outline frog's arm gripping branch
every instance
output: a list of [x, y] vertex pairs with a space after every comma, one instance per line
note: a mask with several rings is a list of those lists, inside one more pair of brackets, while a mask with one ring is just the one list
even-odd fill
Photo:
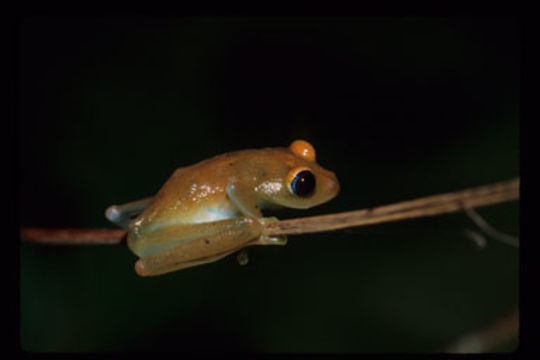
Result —
[[[326, 215], [292, 219], [269, 223], [265, 225], [265, 233], [269, 236], [273, 236], [321, 232], [374, 224], [450, 213], [519, 199], [519, 177], [511, 180], [459, 191], [424, 197], [388, 205], [372, 208]], [[125, 239], [126, 230], [100, 229], [56, 229], [22, 228], [20, 233], [22, 241], [51, 244], [80, 245], [88, 244], [99, 245], [113, 245], [123, 243]]]

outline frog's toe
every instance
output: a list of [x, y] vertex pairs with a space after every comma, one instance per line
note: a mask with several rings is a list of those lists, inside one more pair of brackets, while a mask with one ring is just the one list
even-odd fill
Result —
[[108, 220], [115, 223], [121, 218], [121, 214], [119, 210], [119, 207], [115, 205], [112, 205], [107, 208], [105, 212], [105, 215]]
[[[263, 229], [263, 233], [257, 241], [257, 244], [262, 245], [286, 245], [287, 243], [287, 237], [283, 235], [284, 236], [269, 236], [265, 234]], [[278, 222], [280, 220], [276, 217], [265, 217], [259, 219], [260, 222], [263, 227], [270, 223]]]
[[106, 209], [105, 214], [106, 218], [113, 223], [123, 228], [127, 228], [129, 225], [130, 219], [126, 217], [124, 213], [122, 211], [120, 206], [115, 205], [111, 205]]
[[249, 258], [248, 253], [246, 249], [242, 250], [237, 254], [237, 260], [239, 265], [244, 266], [248, 264], [249, 260]]
[[284, 236], [273, 236], [263, 235], [259, 238], [258, 242], [263, 245], [279, 245], [283, 246], [287, 244], [288, 238], [287, 240], [287, 236], [283, 235]]
[[273, 217], [268, 217], [260, 218], [259, 221], [264, 227], [267, 224], [279, 221], [280, 220], [276, 217], [272, 216]]

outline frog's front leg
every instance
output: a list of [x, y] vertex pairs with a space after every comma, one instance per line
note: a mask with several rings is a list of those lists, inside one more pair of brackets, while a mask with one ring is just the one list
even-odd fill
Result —
[[[255, 192], [250, 188], [239, 183], [229, 183], [226, 188], [227, 195], [233, 203], [240, 211], [243, 215], [251, 217], [257, 218], [263, 226], [268, 223], [278, 221], [277, 217], [268, 217], [264, 218], [261, 211], [257, 205]], [[264, 234], [264, 228], [260, 237], [249, 244], [252, 245], [286, 245], [287, 241], [287, 236], [273, 236], [271, 237]]]
[[150, 276], [162, 274], [189, 267], [216, 261], [246, 246], [251, 240], [259, 238], [263, 230], [260, 222], [253, 218], [242, 217], [207, 223], [166, 225], [141, 234], [137, 232], [136, 225], [131, 228], [128, 234], [128, 246], [140, 257], [135, 266], [136, 272], [142, 276]]

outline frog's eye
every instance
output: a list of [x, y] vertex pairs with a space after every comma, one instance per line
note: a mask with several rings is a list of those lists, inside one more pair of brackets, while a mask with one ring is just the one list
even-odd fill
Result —
[[309, 169], [304, 167], [300, 167], [290, 171], [288, 177], [288, 182], [290, 185], [290, 191], [294, 194], [302, 197], [306, 197], [311, 196], [315, 188], [316, 182], [315, 176]]

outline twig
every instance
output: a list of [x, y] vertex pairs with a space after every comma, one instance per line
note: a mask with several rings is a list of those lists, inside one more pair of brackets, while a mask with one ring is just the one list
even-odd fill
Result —
[[468, 229], [464, 229], [464, 234], [475, 243], [475, 245], [479, 247], [481, 249], [485, 248], [487, 246], [487, 242], [485, 237], [480, 233], [476, 231]]
[[450, 346], [445, 349], [445, 352], [456, 353], [475, 353], [492, 352], [502, 345], [504, 345], [513, 339], [518, 337], [519, 333], [519, 309], [516, 308], [504, 316], [480, 331], [468, 334], [458, 340]]
[[[265, 228], [266, 233], [270, 236], [321, 232], [393, 221], [430, 216], [461, 211], [466, 209], [490, 205], [519, 199], [519, 178], [455, 192], [436, 195], [368, 209], [325, 215], [284, 220], [267, 224]], [[23, 241], [53, 244], [68, 244], [73, 245], [92, 244], [96, 245], [105, 244], [113, 245], [121, 243], [125, 236], [125, 230], [95, 229], [49, 229], [21, 228], [21, 237]]]
[[464, 209], [466, 213], [477, 226], [486, 234], [492, 238], [496, 240], [511, 246], [515, 247], [519, 247], [519, 238], [514, 236], [503, 233], [495, 229], [476, 212], [473, 208]]
[[328, 231], [358, 226], [436, 215], [460, 211], [465, 209], [484, 206], [519, 199], [519, 178], [508, 181], [497, 183], [450, 193], [435, 195], [369, 209], [334, 214], [287, 220], [267, 224], [266, 229], [268, 235], [279, 235], [309, 233]]
[[122, 229], [86, 229], [64, 228], [60, 229], [33, 228], [22, 228], [20, 232], [21, 239], [22, 241], [55, 245], [116, 245], [123, 242], [126, 234], [126, 231]]

